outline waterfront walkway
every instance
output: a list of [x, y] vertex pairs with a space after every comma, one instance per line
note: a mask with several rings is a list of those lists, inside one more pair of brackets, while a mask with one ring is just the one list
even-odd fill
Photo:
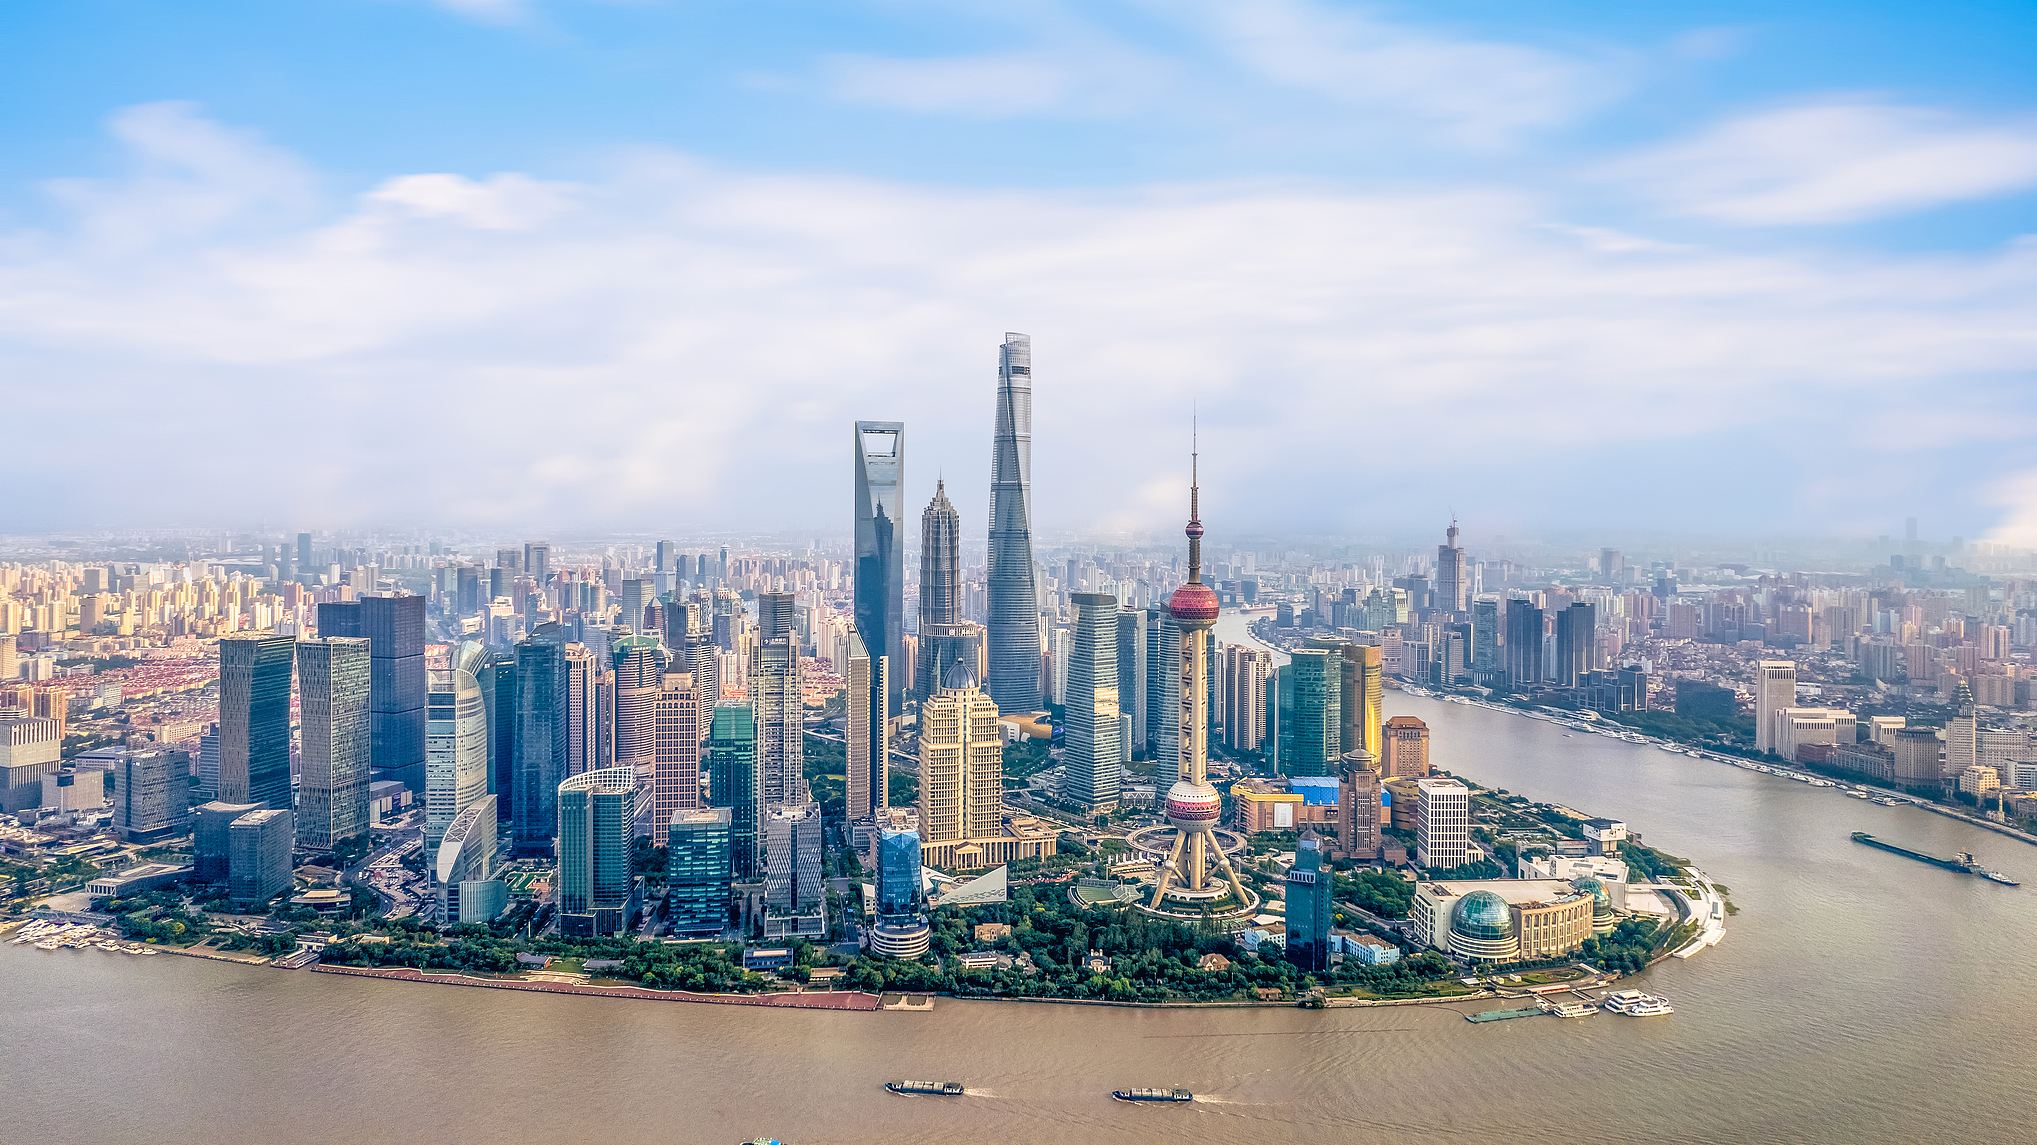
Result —
[[749, 995], [648, 989], [640, 986], [564, 982], [556, 979], [541, 981], [476, 977], [457, 973], [431, 973], [408, 967], [368, 968], [318, 965], [311, 968], [314, 972], [425, 983], [561, 994], [647, 1000], [797, 1008], [872, 1011], [879, 1009], [879, 996], [851, 991], [790, 992]]

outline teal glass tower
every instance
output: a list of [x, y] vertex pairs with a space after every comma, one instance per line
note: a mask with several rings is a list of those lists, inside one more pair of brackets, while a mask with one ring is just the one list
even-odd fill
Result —
[[731, 809], [724, 807], [685, 809], [675, 812], [668, 826], [667, 911], [671, 930], [683, 936], [714, 936], [728, 926], [732, 876], [731, 857]]
[[[903, 469], [903, 422], [859, 421], [855, 423], [855, 554], [853, 604], [856, 627], [873, 656], [886, 656], [891, 664], [903, 664], [903, 628], [904, 538], [902, 511]], [[888, 701], [893, 712], [901, 709], [903, 681], [895, 673], [889, 682]]]
[[753, 709], [747, 705], [716, 706], [711, 722], [705, 760], [710, 786], [709, 804], [731, 811], [730, 844], [732, 878], [749, 882], [759, 876], [762, 866], [759, 850], [759, 834], [762, 812], [762, 780], [757, 752]]
[[1324, 869], [1322, 845], [1314, 830], [1306, 829], [1297, 845], [1295, 861], [1286, 878], [1287, 959], [1299, 968], [1314, 971], [1325, 970], [1329, 964], [1329, 940], [1331, 925], [1331, 871]]
[[619, 934], [631, 925], [639, 898], [633, 864], [636, 776], [633, 766], [596, 769], [565, 780], [556, 788], [559, 922], [562, 933], [584, 936]]

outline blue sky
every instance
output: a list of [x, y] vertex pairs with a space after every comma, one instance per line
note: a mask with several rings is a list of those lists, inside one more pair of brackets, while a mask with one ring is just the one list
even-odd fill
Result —
[[[1039, 368], [1036, 505], [1044, 527], [1173, 530], [1186, 403], [1204, 410], [1207, 502], [1243, 532], [1399, 533], [1459, 512], [1470, 536], [1581, 528], [1870, 534], [1919, 514], [1930, 532], [2037, 542], [2031, 370], [2037, 363], [2037, 8], [2007, 5], [1142, 3], [662, 3], [655, 0], [319, 0], [163, 5], [75, 0], [0, 8], [0, 360], [20, 419], [88, 433], [16, 435], [16, 457], [48, 487], [11, 507], [12, 526], [230, 520], [837, 529], [846, 519], [849, 421], [905, 419], [912, 500], [943, 472], [966, 519], [981, 519], [995, 345], [1006, 328], [1033, 334]], [[174, 462], [181, 482], [136, 481], [137, 453]]]

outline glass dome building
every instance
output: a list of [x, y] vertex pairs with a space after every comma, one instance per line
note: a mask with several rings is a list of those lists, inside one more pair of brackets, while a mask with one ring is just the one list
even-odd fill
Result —
[[1617, 925], [1609, 890], [1604, 882], [1595, 876], [1585, 875], [1572, 880], [1571, 887], [1578, 892], [1591, 894], [1593, 898], [1593, 930], [1596, 935], [1610, 933]]
[[1451, 910], [1450, 951], [1466, 961], [1507, 961], [1516, 958], [1519, 948], [1510, 907], [1501, 896], [1491, 891], [1479, 890], [1463, 896]]

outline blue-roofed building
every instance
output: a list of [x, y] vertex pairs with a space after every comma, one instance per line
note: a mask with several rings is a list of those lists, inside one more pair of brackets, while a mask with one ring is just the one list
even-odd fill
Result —
[[1303, 796], [1303, 806], [1333, 808], [1337, 805], [1339, 797], [1339, 778], [1332, 776], [1295, 776], [1288, 779], [1291, 792]]

